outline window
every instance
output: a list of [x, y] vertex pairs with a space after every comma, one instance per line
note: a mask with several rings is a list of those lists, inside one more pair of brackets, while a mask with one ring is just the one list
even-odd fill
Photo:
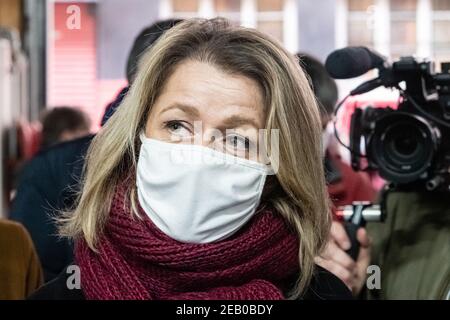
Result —
[[292, 51], [297, 50], [296, 46], [297, 40], [297, 30], [292, 30], [292, 25], [297, 26], [296, 0], [160, 0], [164, 13], [161, 18], [174, 17], [183, 18], [200, 17], [211, 18], [216, 16], [220, 16], [229, 19], [233, 24], [240, 25], [244, 25], [248, 27], [253, 27], [274, 37], [286, 45], [286, 47]]
[[348, 0], [348, 11], [349, 9], [348, 18], [348, 45], [353, 46], [361, 46], [374, 47], [374, 43], [373, 26], [370, 17], [372, 13], [374, 5], [374, 0]]
[[220, 16], [229, 19], [233, 24], [240, 25], [241, 21], [240, 13], [241, 5], [240, 0], [215, 0], [214, 3], [214, 10], [217, 16]]
[[257, 23], [256, 28], [263, 32], [267, 33], [276, 38], [282, 42], [283, 40], [283, 2], [285, 1], [279, 0], [257, 0]]
[[81, 24], [82, 28], [76, 29], [71, 29], [67, 28], [68, 7], [71, 3], [60, 2], [52, 4], [52, 13], [49, 18], [51, 22], [48, 31], [48, 46], [47, 85], [47, 106], [54, 106], [63, 105], [78, 106], [90, 115], [94, 124], [99, 124], [104, 111], [104, 107], [98, 108], [98, 104], [97, 100], [99, 96], [97, 89], [98, 82], [97, 73], [97, 49], [95, 40], [97, 28], [96, 7], [96, 3], [76, 3], [80, 10]]
[[433, 18], [433, 24], [432, 49], [435, 61], [438, 68], [440, 63], [450, 61], [450, 36], [449, 38], [450, 30], [450, 0], [435, 0], [432, 2]]
[[173, 0], [173, 10], [176, 12], [190, 13], [194, 13], [198, 11], [198, 6], [199, 4], [197, 0]]
[[172, 16], [178, 18], [189, 18], [198, 16], [198, 13], [200, 9], [200, 1], [198, 0], [169, 0], [165, 1], [168, 6], [170, 13], [167, 15]]
[[390, 45], [391, 57], [395, 59], [401, 56], [410, 55], [414, 54], [416, 51], [416, 12], [417, 0], [390, 0], [390, 14], [391, 18], [390, 33]]
[[407, 55], [416, 55], [437, 60], [450, 60], [450, 14], [450, 0], [336, 0], [337, 5], [336, 28], [337, 47], [350, 45], [371, 47], [394, 60]]

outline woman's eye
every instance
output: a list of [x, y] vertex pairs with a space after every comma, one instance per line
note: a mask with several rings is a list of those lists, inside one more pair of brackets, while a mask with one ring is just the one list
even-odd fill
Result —
[[165, 127], [167, 128], [169, 132], [178, 136], [190, 136], [191, 134], [189, 130], [182, 122], [178, 121], [169, 121], [165, 123]]
[[237, 135], [234, 135], [227, 137], [227, 145], [231, 146], [233, 149], [242, 150], [248, 150], [249, 148], [250, 143], [248, 138], [241, 136]]

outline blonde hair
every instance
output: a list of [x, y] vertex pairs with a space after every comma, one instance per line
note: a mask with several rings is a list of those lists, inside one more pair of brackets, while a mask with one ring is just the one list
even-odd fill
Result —
[[[289, 295], [292, 299], [301, 296], [313, 276], [314, 268], [314, 258], [324, 246], [330, 226], [329, 206], [322, 165], [321, 144], [321, 128], [318, 108], [309, 84], [295, 57], [287, 52], [278, 42], [253, 29], [231, 26], [225, 19], [217, 18], [212, 20], [192, 19], [179, 23], [163, 35], [152, 48], [145, 53], [140, 60], [137, 76], [129, 92], [116, 112], [94, 139], [88, 151], [85, 165], [81, 191], [75, 209], [62, 219], [61, 233], [72, 238], [83, 237], [91, 249], [95, 250], [98, 237], [103, 231], [107, 219], [114, 190], [119, 181], [135, 171], [140, 144], [139, 133], [144, 129], [150, 109], [161, 92], [166, 81], [179, 63], [188, 59], [211, 63], [224, 71], [245, 76], [254, 80], [261, 86], [266, 110], [266, 129], [279, 129], [279, 159], [270, 159], [270, 135], [266, 135], [265, 139], [270, 161], [278, 161], [277, 190], [269, 195], [271, 204], [285, 219], [299, 237], [299, 261], [301, 273], [295, 287]], [[137, 215], [135, 186], [128, 196], [133, 213]]]

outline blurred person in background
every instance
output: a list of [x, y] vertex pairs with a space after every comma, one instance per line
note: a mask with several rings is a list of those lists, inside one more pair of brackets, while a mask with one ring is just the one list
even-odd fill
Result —
[[[57, 108], [55, 112], [49, 111], [48, 117], [44, 117], [43, 136], [43, 149], [22, 168], [9, 214], [10, 219], [21, 223], [28, 231], [32, 238], [43, 267], [45, 280], [50, 280], [58, 274], [63, 266], [73, 259], [72, 248], [68, 241], [57, 236], [57, 231], [53, 220], [58, 210], [70, 205], [73, 192], [72, 188], [77, 185], [84, 161], [83, 157], [92, 138], [89, 134], [88, 125], [89, 121], [85, 120], [85, 115], [77, 111]], [[70, 115], [76, 115], [78, 122], [66, 117]], [[80, 132], [84, 132], [84, 137], [75, 138]], [[69, 128], [65, 129], [62, 125], [70, 123]], [[60, 123], [53, 123], [57, 118]], [[53, 124], [56, 129], [51, 128]], [[68, 138], [68, 141], [61, 141]]]
[[43, 275], [39, 259], [30, 236], [24, 227], [17, 223], [0, 218], [0, 300], [23, 299], [27, 297], [42, 285], [43, 279]]
[[[336, 83], [328, 74], [323, 64], [315, 58], [299, 52], [298, 57], [301, 65], [309, 78], [320, 108], [322, 127], [322, 144], [324, 155], [324, 164], [328, 190], [332, 202], [335, 208], [339, 206], [348, 205], [355, 201], [375, 201], [377, 194], [370, 182], [369, 178], [365, 173], [353, 171], [351, 167], [343, 161], [335, 149], [330, 146], [334, 136], [334, 130], [331, 122], [338, 97], [338, 92]], [[316, 258], [315, 262], [341, 278], [354, 293], [359, 293], [363, 284], [360, 279], [366, 279], [366, 270], [370, 260], [369, 238], [364, 228], [358, 231], [358, 239], [361, 244], [360, 255], [356, 262], [344, 251], [350, 248], [350, 244], [342, 223], [338, 221], [333, 221], [329, 241], [326, 248], [322, 254]]]
[[140, 58], [147, 49], [152, 46], [155, 41], [166, 31], [183, 20], [180, 19], [169, 19], [165, 20], [159, 21], [143, 29], [135, 39], [129, 54], [126, 66], [126, 74], [128, 85], [120, 91], [115, 100], [108, 104], [101, 122], [102, 127], [113, 114], [122, 101], [129, 89], [129, 87], [133, 82], [136, 72], [137, 72], [138, 62]]
[[72, 107], [61, 106], [49, 109], [44, 112], [41, 121], [42, 125], [41, 144], [41, 149], [45, 149], [59, 143], [72, 140], [89, 135], [91, 125], [91, 121], [88, 115], [80, 109]]
[[334, 79], [329, 76], [324, 66], [320, 61], [313, 57], [300, 52], [297, 56], [304, 71], [308, 75], [319, 105], [322, 124], [322, 142], [326, 180], [330, 197], [335, 207], [352, 204], [355, 201], [372, 201], [376, 200], [377, 193], [373, 187], [367, 174], [360, 172], [356, 172], [346, 163], [342, 159], [335, 147], [334, 130], [332, 123], [334, 111], [338, 98], [338, 90]]
[[[10, 213], [10, 218], [22, 223], [29, 231], [34, 242], [42, 264], [46, 282], [54, 278], [69, 264], [73, 261], [73, 247], [71, 242], [57, 236], [57, 230], [54, 220], [62, 209], [69, 208], [73, 205], [76, 193], [79, 189], [80, 179], [87, 150], [94, 135], [89, 135], [78, 139], [58, 144], [45, 150], [36, 156], [24, 169], [20, 177], [15, 199], [13, 201]], [[168, 19], [163, 21], [159, 21], [144, 29], [135, 40], [127, 62], [127, 78], [131, 84], [137, 69], [138, 61], [145, 50], [149, 47], [168, 29], [181, 20]], [[120, 104], [128, 89], [126, 86], [119, 94], [114, 101], [109, 104], [105, 111], [102, 124], [106, 122]]]
[[[83, 186], [74, 210], [63, 219], [62, 233], [75, 240], [75, 262], [80, 268], [81, 290], [68, 290], [66, 283], [68, 274], [64, 272], [53, 282], [40, 289], [34, 299], [191, 299], [276, 299], [295, 298], [336, 299], [349, 297], [350, 293], [343, 283], [330, 273], [314, 264], [314, 258], [326, 243], [330, 224], [329, 204], [321, 160], [320, 141], [321, 124], [318, 108], [312, 91], [296, 60], [277, 42], [254, 29], [234, 27], [224, 19], [193, 19], [182, 22], [173, 28], [144, 55], [135, 80], [119, 109], [97, 135], [89, 148]], [[268, 155], [272, 165], [278, 165], [273, 174], [261, 157], [249, 159], [248, 155], [274, 138], [271, 129], [278, 129], [279, 154], [274, 150]], [[178, 151], [198, 154], [207, 161], [179, 163], [171, 155]], [[259, 134], [262, 129], [268, 129], [263, 139]], [[203, 128], [194, 127], [199, 120]]]

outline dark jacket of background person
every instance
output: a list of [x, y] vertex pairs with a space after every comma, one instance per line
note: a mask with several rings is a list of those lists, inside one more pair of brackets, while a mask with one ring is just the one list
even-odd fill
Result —
[[371, 264], [379, 266], [381, 271], [381, 290], [367, 290], [369, 298], [386, 299], [450, 299], [450, 198], [448, 194], [441, 194], [429, 192], [407, 191], [389, 193], [386, 200], [387, 217], [385, 223], [371, 223], [366, 226], [373, 243]]
[[[328, 144], [324, 156], [324, 165], [329, 194], [334, 206], [336, 207], [350, 204], [355, 201], [374, 201], [376, 197], [376, 190], [372, 187], [367, 173], [356, 172], [347, 164], [341, 158]], [[323, 129], [326, 130], [326, 126], [332, 119], [335, 108], [338, 98], [338, 89], [335, 81], [329, 75], [325, 67], [320, 61], [309, 55], [302, 53], [297, 54], [300, 65], [309, 77], [311, 86], [316, 96], [319, 106]]]
[[88, 136], [79, 139], [57, 145], [41, 152], [25, 166], [20, 177], [15, 199], [13, 201], [10, 213], [10, 219], [20, 222], [27, 228], [34, 242], [43, 267], [45, 280], [50, 280], [60, 273], [63, 268], [73, 260], [72, 246], [67, 240], [58, 238], [55, 223], [53, 219], [58, 213], [57, 211], [72, 205], [75, 198], [75, 191], [81, 175], [84, 158], [93, 136]]
[[109, 119], [115, 112], [128, 92], [129, 88], [129, 86], [127, 86], [120, 91], [115, 100], [109, 103], [106, 108], [103, 116], [101, 122], [101, 126], [104, 126]]
[[115, 100], [108, 104], [105, 110], [104, 115], [101, 121], [101, 125], [102, 127], [113, 114], [122, 101], [129, 89], [129, 87], [132, 83], [136, 74], [139, 60], [143, 53], [154, 44], [154, 42], [158, 40], [163, 33], [183, 20], [179, 19], [168, 19], [166, 20], [159, 21], [143, 29], [137, 36], [130, 50], [126, 66], [126, 76], [129, 85], [124, 88], [120, 91]]
[[32, 241], [27, 231], [20, 224], [5, 220], [0, 220], [0, 300], [13, 299], [24, 299], [41, 286], [43, 279], [41, 266]]

